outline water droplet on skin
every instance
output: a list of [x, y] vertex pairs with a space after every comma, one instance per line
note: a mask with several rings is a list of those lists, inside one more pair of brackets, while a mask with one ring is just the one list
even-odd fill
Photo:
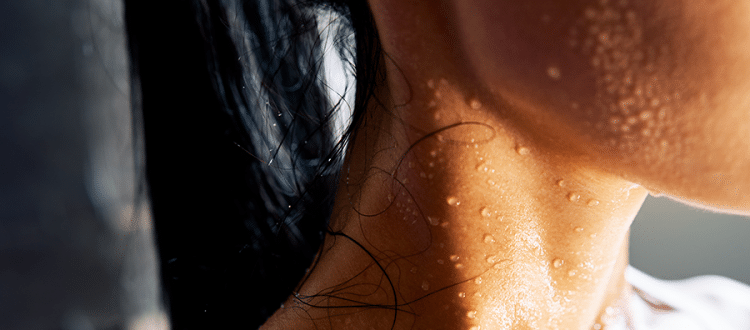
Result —
[[421, 287], [424, 291], [428, 291], [430, 288], [430, 286], [428, 282], [427, 281], [423, 281]]
[[589, 206], [595, 206], [599, 205], [599, 201], [597, 200], [591, 199], [593, 200], [589, 200], [587, 204]]
[[484, 208], [480, 209], [480, 214], [484, 217], [489, 217], [491, 216], [491, 212], [489, 208], [487, 207], [482, 207]]
[[427, 219], [430, 224], [434, 226], [436, 226], [440, 224], [440, 223], [439, 219], [431, 216], [427, 216]]
[[639, 118], [644, 121], [649, 120], [647, 119], [651, 118], [652, 114], [650, 111], [644, 110], [645, 111], [641, 111], [639, 115]]
[[574, 202], [578, 201], [580, 199], [580, 195], [572, 192], [568, 194], [567, 197], [569, 201]]
[[575, 270], [571, 270], [568, 272], [568, 276], [572, 276], [571, 277], [576, 275], [577, 273], [577, 271]]
[[412, 267], [410, 270], [411, 273], [416, 274], [417, 272], [417, 267], [415, 266], [416, 267]]
[[476, 318], [477, 311], [468, 311], [470, 312], [466, 312], [468, 313], [466, 314], [468, 318], [472, 319]]
[[484, 243], [491, 244], [491, 243], [495, 243], [495, 239], [492, 235], [488, 234], [486, 234], [483, 239]]
[[555, 268], [559, 268], [563, 266], [564, 262], [564, 260], [560, 259], [554, 259], [553, 262], [553, 267]]
[[595, 330], [601, 330], [602, 327], [601, 324], [597, 323], [595, 323], [592, 328]]
[[667, 110], [667, 108], [665, 107], [661, 109], [660, 110], [658, 114], [658, 118], [660, 119], [662, 119], [666, 118]]
[[530, 152], [530, 150], [526, 147], [521, 146], [517, 146], [516, 148], [516, 152], [520, 155], [528, 155]]
[[434, 168], [435, 164], [434, 162], [430, 162], [429, 161], [428, 166], [432, 168], [433, 166]]
[[547, 70], [547, 74], [551, 79], [556, 80], [560, 79], [561, 74], [559, 68], [558, 68], [554, 66], [550, 66]]
[[558, 180], [556, 184], [560, 187], [564, 187], [565, 183], [565, 181], [561, 179], [559, 180]]
[[464, 292], [459, 292], [458, 295], [459, 298], [464, 298], [466, 297], [466, 293]]
[[481, 326], [471, 326], [473, 327], [469, 328], [469, 330], [481, 330]]
[[474, 296], [478, 298], [481, 298], [483, 296], [481, 292], [475, 292]]
[[449, 258], [450, 261], [455, 262], [459, 260], [461, 258], [457, 255], [451, 255]]
[[460, 205], [460, 201], [455, 197], [451, 196], [446, 199], [447, 204], [452, 206], [456, 206]]
[[437, 156], [437, 152], [436, 150], [432, 150], [431, 152], [430, 150], [430, 156], [435, 157]]
[[477, 171], [483, 172], [487, 172], [489, 169], [486, 164], [485, 162], [480, 162], [476, 167]]
[[495, 255], [491, 255], [486, 258], [486, 262], [493, 264], [497, 261], [497, 256]]
[[442, 259], [437, 259], [437, 263], [441, 265], [445, 264], [444, 263], [444, 260]]
[[476, 110], [477, 109], [481, 108], [482, 105], [480, 101], [476, 99], [471, 99], [473, 100], [470, 100], [469, 104], [471, 108]]
[[496, 183], [492, 180], [488, 180], [487, 182], [490, 186], [494, 186]]
[[575, 227], [574, 231], [575, 230], [577, 232], [581, 232], [585, 229], [582, 227]]
[[482, 284], [483, 281], [481, 277], [478, 277], [474, 280], [475, 284]]

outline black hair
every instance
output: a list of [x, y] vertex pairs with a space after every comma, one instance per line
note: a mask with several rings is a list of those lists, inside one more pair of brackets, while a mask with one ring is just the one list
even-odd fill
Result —
[[[353, 135], [378, 79], [380, 47], [367, 1], [219, 0], [171, 0], [159, 1], [125, 0], [125, 17], [131, 60], [132, 94], [137, 133], [143, 153], [144, 197], [148, 195], [159, 256], [163, 293], [173, 329], [254, 328], [262, 324], [294, 290], [320, 246], [330, 214], [346, 143]], [[324, 12], [337, 14], [335, 38], [338, 54], [356, 70], [356, 91], [350, 125], [343, 134], [336, 134], [334, 121], [345, 100], [344, 96], [331, 98], [322, 73], [324, 54], [318, 19]]]

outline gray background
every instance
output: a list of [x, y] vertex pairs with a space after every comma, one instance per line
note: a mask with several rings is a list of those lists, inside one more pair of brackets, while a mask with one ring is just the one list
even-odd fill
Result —
[[684, 205], [663, 197], [657, 198], [649, 197], [644, 204], [631, 229], [630, 261], [632, 265], [656, 277], [668, 279], [677, 279], [706, 274], [714, 274], [726, 276], [750, 284], [750, 218], [742, 216], [718, 214]]

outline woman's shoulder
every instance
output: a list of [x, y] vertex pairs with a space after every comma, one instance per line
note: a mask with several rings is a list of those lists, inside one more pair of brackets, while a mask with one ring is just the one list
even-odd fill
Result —
[[739, 329], [750, 329], [750, 286], [725, 277], [709, 275], [674, 281], [661, 280], [650, 276], [630, 266], [624, 275], [633, 288], [628, 304], [628, 308], [622, 320], [620, 328], [641, 330], [646, 329], [720, 329], [724, 330]]

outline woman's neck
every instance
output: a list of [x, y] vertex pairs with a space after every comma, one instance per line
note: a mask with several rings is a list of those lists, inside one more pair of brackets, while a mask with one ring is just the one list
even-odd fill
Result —
[[[587, 329], [599, 322], [607, 307], [615, 307], [627, 286], [622, 276], [627, 264], [627, 230], [647, 194], [645, 189], [589, 166], [585, 160], [531, 134], [517, 134], [525, 130], [511, 119], [504, 118], [494, 106], [465, 96], [446, 79], [409, 77], [411, 94], [407, 98], [395, 96], [388, 89], [379, 94], [379, 100], [396, 99], [370, 108], [350, 148], [324, 248], [298, 293], [270, 321], [267, 328], [370, 329], [436, 329]], [[390, 80], [388, 86], [404, 90], [398, 81]]]

